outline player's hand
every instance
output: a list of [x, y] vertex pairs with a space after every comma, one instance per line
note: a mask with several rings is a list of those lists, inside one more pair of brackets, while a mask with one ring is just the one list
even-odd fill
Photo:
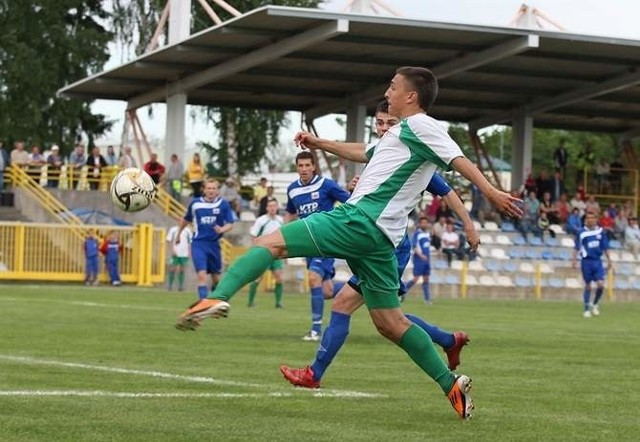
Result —
[[215, 232], [219, 234], [223, 233], [222, 231], [222, 227], [221, 227], [218, 225], [214, 225], [213, 228]]
[[294, 141], [298, 147], [309, 149], [313, 149], [316, 148], [319, 138], [308, 132], [302, 131], [297, 133], [294, 137]]
[[360, 178], [360, 176], [359, 175], [355, 175], [352, 180], [348, 183], [347, 188], [347, 189], [349, 192], [353, 192]]
[[480, 244], [480, 240], [478, 232], [473, 224], [469, 224], [464, 226], [466, 238], [471, 250], [475, 252], [477, 251]]
[[502, 213], [515, 218], [521, 218], [523, 214], [523, 201], [520, 199], [515, 197], [508, 193], [496, 190], [490, 193], [487, 197], [493, 206]]
[[179, 245], [180, 243], [180, 235], [176, 236], [176, 238], [174, 242], [175, 245]]

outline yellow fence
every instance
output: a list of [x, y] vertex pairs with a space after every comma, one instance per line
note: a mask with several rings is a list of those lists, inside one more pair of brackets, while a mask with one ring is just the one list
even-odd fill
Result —
[[[85, 275], [84, 239], [73, 233], [77, 226], [53, 224], [23, 223], [0, 223], [0, 280], [84, 281]], [[95, 229], [101, 239], [110, 231], [115, 231], [123, 247], [120, 260], [120, 273], [122, 282], [146, 286], [164, 282], [165, 274], [165, 233], [164, 229], [154, 227], [150, 224], [143, 224], [133, 227], [93, 226], [83, 226], [87, 229]], [[102, 261], [101, 262], [100, 281], [109, 281]]]

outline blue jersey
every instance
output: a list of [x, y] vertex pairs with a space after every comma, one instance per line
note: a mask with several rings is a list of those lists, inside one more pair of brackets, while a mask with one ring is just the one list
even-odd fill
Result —
[[414, 249], [419, 248], [422, 253], [428, 258], [430, 257], [430, 232], [425, 232], [420, 229], [416, 229], [412, 237], [411, 243]]
[[344, 202], [351, 196], [348, 192], [340, 187], [336, 182], [330, 179], [314, 175], [308, 184], [303, 184], [299, 179], [290, 184], [287, 191], [288, 201], [287, 199], [286, 211], [291, 214], [297, 214], [299, 218], [304, 218], [313, 213], [331, 211], [337, 201]]
[[608, 239], [607, 235], [601, 227], [597, 227], [593, 229], [589, 229], [585, 227], [580, 230], [576, 236], [575, 249], [579, 252], [579, 256], [584, 260], [600, 260], [604, 252], [609, 249]]
[[193, 241], [216, 241], [220, 239], [220, 235], [213, 229], [216, 224], [221, 227], [227, 224], [234, 222], [235, 218], [232, 210], [228, 202], [220, 197], [218, 197], [213, 201], [207, 201], [203, 197], [193, 198], [184, 217], [185, 221], [193, 223], [194, 229]]
[[99, 241], [97, 238], [93, 237], [87, 237], [84, 244], [85, 252], [85, 256], [88, 258], [93, 258], [98, 256], [99, 254]]

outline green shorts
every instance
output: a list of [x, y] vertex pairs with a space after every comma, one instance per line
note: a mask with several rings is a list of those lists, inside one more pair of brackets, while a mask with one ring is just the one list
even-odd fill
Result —
[[278, 259], [273, 261], [268, 269], [269, 270], [273, 271], [282, 270], [284, 267], [284, 261], [280, 259]]
[[189, 263], [189, 259], [188, 257], [184, 257], [172, 256], [171, 259], [171, 265], [176, 266], [185, 266]]
[[287, 224], [281, 228], [289, 257], [323, 256], [345, 259], [353, 273], [360, 278], [363, 296], [368, 309], [385, 309], [396, 308], [400, 306], [397, 294], [399, 287], [395, 249], [391, 242], [375, 224], [359, 207], [349, 204], [342, 204], [331, 211], [315, 213], [303, 219]]

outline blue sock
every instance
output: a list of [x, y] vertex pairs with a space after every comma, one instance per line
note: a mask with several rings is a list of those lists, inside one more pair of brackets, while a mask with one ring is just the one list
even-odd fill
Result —
[[333, 287], [333, 291], [332, 296], [334, 299], [336, 296], [342, 288], [347, 283], [343, 282], [335, 282]]
[[337, 353], [344, 343], [349, 333], [350, 315], [337, 312], [332, 312], [329, 324], [325, 331], [317, 351], [315, 360], [311, 366], [314, 373], [315, 380], [319, 381]]
[[200, 300], [201, 299], [207, 298], [208, 292], [208, 287], [205, 285], [201, 285], [197, 287], [197, 292]]
[[445, 349], [452, 347], [455, 343], [455, 338], [453, 334], [442, 330], [418, 317], [410, 314], [405, 314], [405, 317], [422, 329], [429, 335], [432, 341], [440, 346]]
[[604, 288], [600, 287], [599, 287], [597, 288], [596, 289], [594, 303], [594, 305], [598, 304], [603, 294], [603, 292]]
[[406, 291], [407, 293], [415, 284], [414, 280], [413, 279], [405, 283]]
[[430, 296], [429, 283], [427, 282], [423, 282], [422, 287], [424, 301], [430, 301]]
[[318, 332], [316, 333], [321, 333], [322, 327], [322, 323], [324, 304], [324, 300], [323, 291], [322, 287], [316, 287], [311, 289], [311, 308], [312, 326], [312, 330]]
[[589, 288], [585, 288], [583, 295], [584, 311], [590, 310], [589, 309], [590, 305], [591, 289]]

